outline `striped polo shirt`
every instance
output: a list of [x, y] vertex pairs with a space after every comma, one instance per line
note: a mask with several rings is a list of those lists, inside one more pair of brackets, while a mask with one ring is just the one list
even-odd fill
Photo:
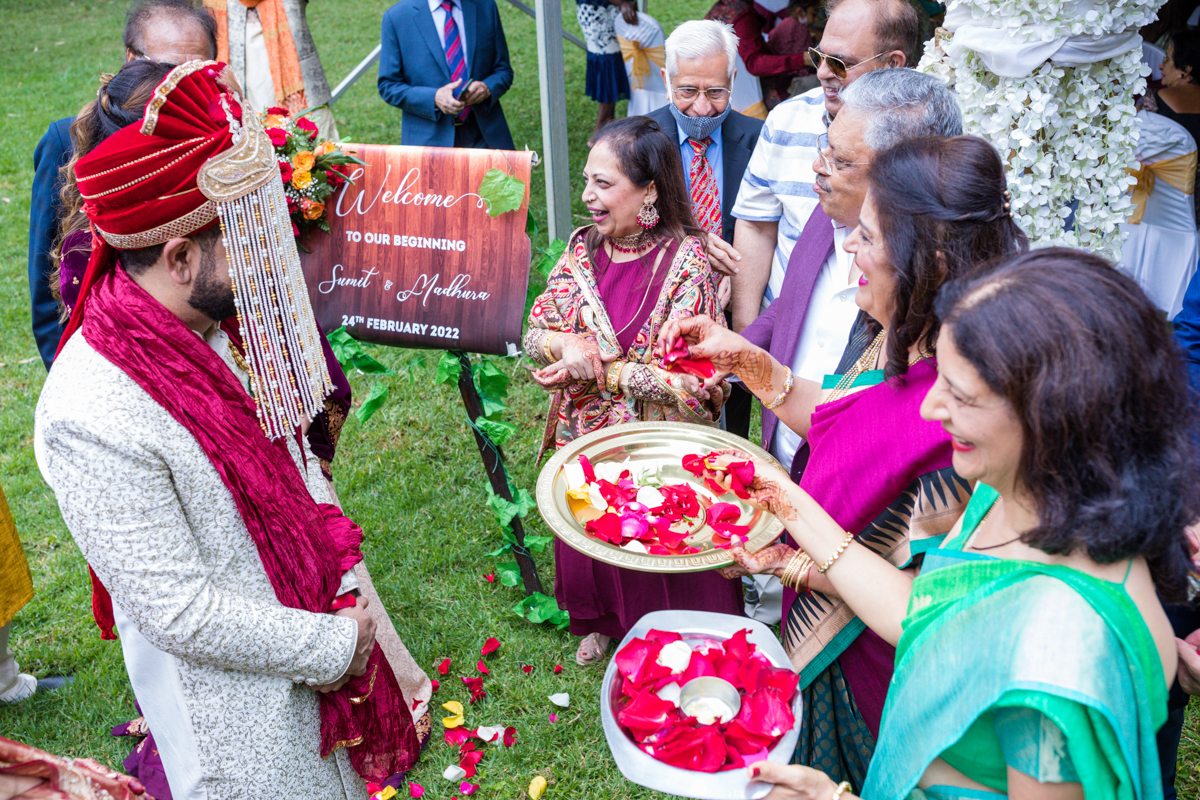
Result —
[[732, 213], [735, 218], [753, 221], [779, 221], [779, 231], [769, 280], [763, 302], [763, 309], [779, 294], [791, 253], [810, 215], [819, 202], [813, 186], [816, 175], [811, 166], [817, 156], [817, 136], [826, 133], [828, 127], [822, 87], [818, 87], [782, 102], [769, 113], [745, 172]]

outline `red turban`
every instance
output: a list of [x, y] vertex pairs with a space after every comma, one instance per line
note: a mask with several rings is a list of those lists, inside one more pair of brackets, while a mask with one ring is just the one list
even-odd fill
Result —
[[115, 250], [141, 249], [201, 231], [217, 220], [217, 206], [198, 189], [197, 176], [203, 164], [234, 146], [229, 118], [240, 120], [243, 112], [236, 99], [216, 80], [226, 65], [215, 62], [192, 62], [171, 72], [155, 90], [146, 108], [143, 121], [116, 132], [77, 162], [75, 171], [84, 211], [93, 226], [93, 249], [72, 316], [60, 342], [59, 350], [79, 327], [90, 288], [114, 264]]

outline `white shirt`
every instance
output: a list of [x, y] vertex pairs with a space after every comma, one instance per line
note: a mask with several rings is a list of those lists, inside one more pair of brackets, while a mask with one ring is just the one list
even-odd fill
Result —
[[[855, 302], [858, 285], [849, 281], [854, 261], [853, 255], [845, 251], [843, 246], [850, 229], [834, 225], [834, 250], [823, 266], [814, 288], [791, 367], [796, 378], [821, 383], [826, 375], [834, 373], [848, 343], [850, 332], [859, 310]], [[771, 443], [771, 453], [788, 470], [795, 455], [804, 439], [780, 421]]]
[[[468, 38], [461, 7], [461, 0], [451, 0], [452, 6], [452, 15], [458, 29], [462, 47], [464, 66], [466, 71], [463, 85], [456, 90], [456, 96], [469, 82], [470, 68], [468, 55], [470, 51]], [[442, 0], [428, 0], [436, 30], [444, 52], [445, 48], [445, 31], [446, 13], [442, 6]]]
[[746, 169], [732, 213], [735, 218], [753, 221], [778, 222], [779, 226], [770, 277], [763, 301], [763, 310], [779, 294], [792, 250], [811, 214], [819, 202], [813, 186], [816, 175], [811, 167], [818, 154], [817, 139], [828, 127], [822, 87], [818, 87], [781, 103], [768, 115]]

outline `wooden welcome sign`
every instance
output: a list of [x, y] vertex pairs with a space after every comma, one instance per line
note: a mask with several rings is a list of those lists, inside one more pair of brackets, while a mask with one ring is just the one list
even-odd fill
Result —
[[[368, 164], [351, 167], [350, 179], [327, 203], [331, 235], [314, 237], [311, 252], [300, 256], [317, 320], [327, 332], [344, 326], [355, 339], [394, 346], [455, 350], [505, 355], [519, 346], [529, 272], [531, 245], [525, 231], [533, 153], [468, 149], [345, 144], [343, 148]], [[478, 192], [486, 173], [495, 168], [524, 182], [524, 194], [518, 209], [490, 216], [489, 205]]]

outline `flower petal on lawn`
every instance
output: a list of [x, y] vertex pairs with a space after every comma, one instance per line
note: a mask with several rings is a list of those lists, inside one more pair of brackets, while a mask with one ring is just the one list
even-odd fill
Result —
[[508, 726], [504, 729], [503, 738], [503, 743], [505, 747], [510, 747], [517, 743], [516, 728], [513, 726]]
[[444, 676], [447, 675], [451, 665], [451, 658], [446, 658], [437, 666], [437, 671], [439, 674]]
[[485, 675], [490, 675], [490, 672], [482, 660], [479, 660], [477, 664], [477, 670]]
[[481, 649], [481, 655], [486, 656], [500, 648], [501, 644], [499, 640], [494, 637], [489, 637]]
[[484, 742], [489, 743], [498, 740], [504, 731], [501, 727], [482, 726], [476, 729], [476, 735]]
[[420, 798], [424, 795], [425, 791], [423, 786], [414, 782], [410, 782], [409, 786], [410, 796], [412, 798]]
[[522, 669], [525, 674], [529, 674], [533, 671], [534, 667], [531, 665], [522, 665]]
[[562, 665], [560, 664], [555, 664], [553, 671], [554, 674], [560, 674], [562, 671]]
[[442, 707], [451, 713], [451, 716], [443, 718], [443, 724], [445, 728], [455, 728], [463, 725], [464, 721], [464, 709], [461, 703], [457, 701], [450, 701], [441, 705]]
[[485, 579], [490, 583], [494, 583], [495, 579], [495, 572], [484, 575]]
[[432, 693], [436, 693], [441, 685], [437, 680], [431, 680]]
[[528, 794], [531, 800], [540, 800], [547, 787], [547, 779], [540, 775], [533, 778], [530, 783], [528, 789]]
[[444, 770], [443, 777], [447, 780], [452, 782], [464, 780], [462, 779], [466, 777], [465, 769], [464, 771], [459, 765], [451, 765]]
[[486, 697], [486, 692], [483, 688], [483, 677], [477, 677], [469, 678], [460, 676], [461, 680], [471, 693], [470, 703], [474, 703]]
[[464, 781], [460, 784], [459, 791], [465, 795], [469, 795], [475, 792], [480, 786]]
[[558, 717], [556, 713], [552, 712], [549, 715], [549, 722], [554, 723], [558, 721]]
[[472, 732], [463, 726], [451, 729], [447, 728], [444, 732], [444, 739], [448, 745], [456, 747], [460, 746], [471, 738]]
[[549, 700], [557, 706], [567, 708], [570, 704], [570, 698], [569, 693], [557, 693], [549, 696]]

